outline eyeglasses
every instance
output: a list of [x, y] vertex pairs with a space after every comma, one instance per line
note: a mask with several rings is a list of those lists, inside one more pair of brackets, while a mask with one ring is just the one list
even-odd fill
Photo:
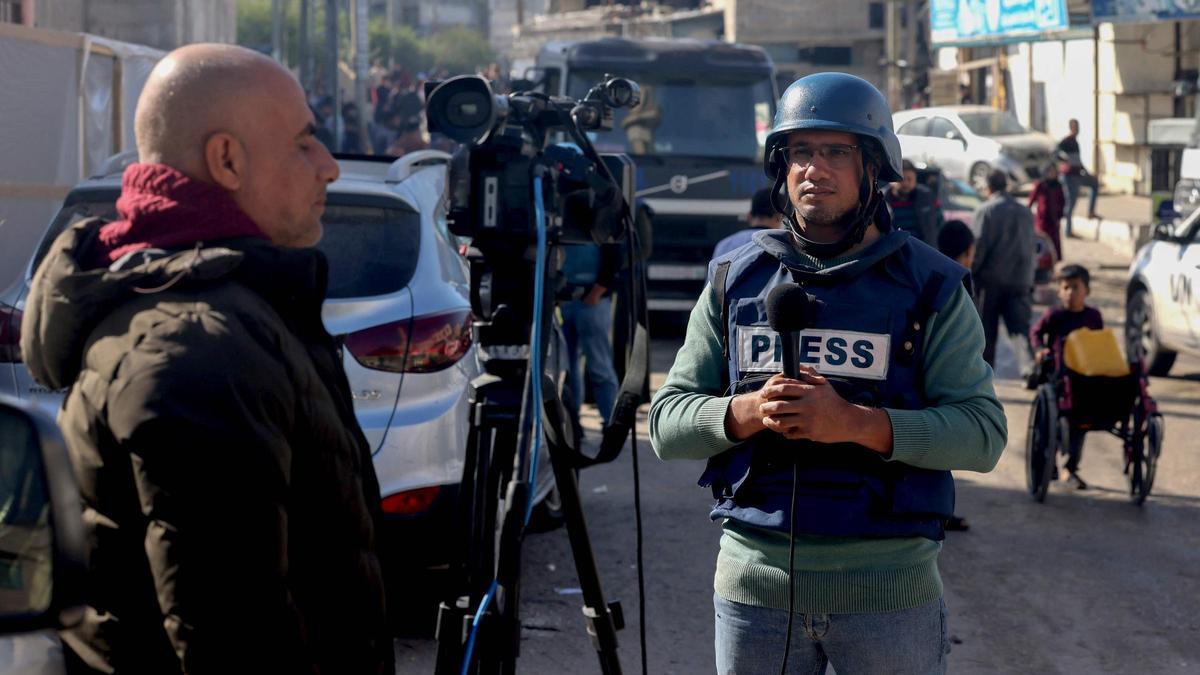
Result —
[[811, 166], [815, 155], [819, 155], [824, 161], [826, 166], [831, 169], [838, 170], [847, 168], [855, 163], [858, 146], [845, 144], [830, 144], [818, 146], [801, 145], [781, 147], [779, 151], [788, 165], [794, 165], [803, 170]]

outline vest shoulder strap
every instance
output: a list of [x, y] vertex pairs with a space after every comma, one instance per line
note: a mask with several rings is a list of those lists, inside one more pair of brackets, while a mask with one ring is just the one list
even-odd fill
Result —
[[729, 356], [728, 323], [728, 306], [726, 302], [727, 279], [731, 263], [730, 259], [717, 263], [713, 276], [712, 288], [720, 308], [722, 355], [727, 361]]

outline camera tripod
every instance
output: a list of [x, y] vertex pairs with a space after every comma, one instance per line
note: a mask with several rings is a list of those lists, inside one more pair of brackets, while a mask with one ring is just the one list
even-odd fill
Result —
[[[620, 674], [616, 632], [625, 626], [620, 603], [605, 600], [580, 500], [576, 469], [593, 461], [580, 456], [575, 428], [558, 393], [557, 367], [533, 369], [533, 348], [552, 355], [558, 353], [552, 298], [543, 298], [538, 346], [530, 343], [530, 318], [510, 305], [498, 304], [489, 321], [476, 321], [474, 329], [487, 372], [471, 382], [471, 413], [459, 515], [464, 534], [460, 587], [467, 593], [440, 605], [437, 628], [438, 650], [436, 673], [514, 673], [520, 642], [520, 560], [527, 516], [538, 487], [530, 481], [530, 464], [537, 462], [534, 415], [541, 415], [541, 436], [546, 444], [584, 603], [586, 626], [604, 674]], [[534, 279], [527, 267], [521, 275], [519, 257], [472, 251], [472, 289], [486, 288], [493, 297], [529, 298], [528, 289], [518, 280], [527, 279], [544, 286], [546, 279]], [[540, 401], [533, 398], [533, 377], [542, 377]], [[488, 262], [502, 261], [499, 269], [489, 269]], [[532, 345], [523, 351], [513, 345]]]

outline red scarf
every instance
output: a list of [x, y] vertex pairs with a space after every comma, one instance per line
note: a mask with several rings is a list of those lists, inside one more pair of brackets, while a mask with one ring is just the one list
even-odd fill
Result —
[[130, 252], [148, 248], [177, 249], [191, 246], [199, 242], [251, 236], [266, 239], [266, 235], [236, 204], [228, 192], [218, 186], [190, 178], [172, 167], [161, 164], [135, 163], [126, 168], [122, 180], [122, 191], [116, 205], [120, 220], [105, 224], [100, 230], [96, 249], [92, 254], [96, 266], [106, 266]]

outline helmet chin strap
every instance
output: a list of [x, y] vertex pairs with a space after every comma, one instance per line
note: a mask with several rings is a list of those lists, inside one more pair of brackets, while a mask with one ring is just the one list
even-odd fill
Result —
[[[858, 205], [852, 213], [848, 212], [839, 222], [844, 228], [842, 237], [833, 242], [817, 242], [805, 237], [794, 208], [785, 190], [781, 193], [781, 189], [787, 178], [783, 171], [778, 173], [772, 195], [773, 202], [777, 209], [784, 214], [784, 221], [791, 232], [800, 250], [807, 254], [819, 259], [826, 259], [838, 256], [862, 241], [868, 226], [874, 222], [876, 213], [882, 201], [882, 192], [874, 188], [874, 180], [869, 169], [864, 163], [863, 177], [860, 183]], [[784, 208], [778, 208], [783, 201]]]

